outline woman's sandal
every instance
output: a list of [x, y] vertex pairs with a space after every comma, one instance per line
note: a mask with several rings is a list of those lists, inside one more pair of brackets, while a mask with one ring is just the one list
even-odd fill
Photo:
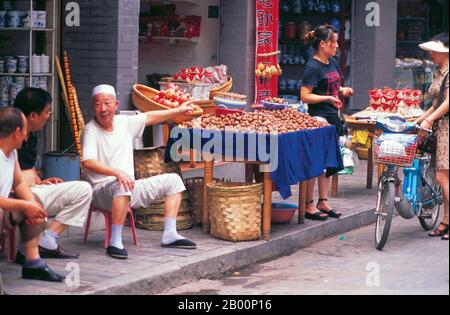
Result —
[[[429, 234], [430, 237], [442, 237], [449, 233], [449, 224], [447, 224], [443, 222], [441, 222], [438, 228], [434, 232]], [[440, 229], [440, 227], [444, 227], [444, 229]]]
[[318, 207], [318, 206], [320, 203], [321, 202], [326, 202], [329, 200], [327, 199], [319, 199], [318, 203], [317, 204], [317, 209], [318, 209], [323, 213], [327, 214], [329, 217], [339, 219], [342, 215], [342, 213], [339, 213], [335, 210], [337, 209], [332, 209], [329, 211], [323, 210]]
[[[307, 212], [305, 214], [305, 218], [310, 220], [317, 221], [324, 221], [328, 220], [329, 216], [327, 215], [323, 215], [325, 214], [320, 211], [315, 212], [317, 213], [311, 214]], [[314, 200], [313, 200], [309, 202], [306, 202], [307, 205], [315, 203], [314, 202]]]

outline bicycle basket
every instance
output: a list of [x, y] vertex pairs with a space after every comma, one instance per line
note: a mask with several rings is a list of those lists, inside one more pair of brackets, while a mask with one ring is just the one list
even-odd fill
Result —
[[382, 136], [374, 141], [374, 151], [376, 162], [381, 164], [394, 165], [402, 167], [411, 167], [416, 154], [418, 143], [418, 137], [415, 135], [393, 134], [383, 134]]

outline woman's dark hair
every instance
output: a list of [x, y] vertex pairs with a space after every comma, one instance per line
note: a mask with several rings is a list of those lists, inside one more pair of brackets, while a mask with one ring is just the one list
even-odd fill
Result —
[[19, 109], [12, 107], [6, 107], [0, 110], [0, 139], [3, 139], [7, 137], [17, 130], [17, 128], [23, 129], [24, 123], [22, 113]]
[[449, 34], [447, 33], [440, 33], [432, 38], [431, 41], [439, 41], [443, 43], [445, 47], [449, 48]]
[[319, 49], [321, 41], [327, 41], [331, 39], [333, 34], [337, 34], [338, 32], [334, 26], [330, 25], [323, 25], [318, 27], [313, 31], [312, 31], [305, 35], [304, 40], [312, 45], [312, 46], [316, 51]]
[[41, 114], [45, 109], [48, 105], [52, 103], [52, 98], [50, 94], [46, 91], [42, 89], [34, 88], [24, 88], [17, 96], [13, 107], [19, 108], [24, 114], [27, 118], [31, 113]]

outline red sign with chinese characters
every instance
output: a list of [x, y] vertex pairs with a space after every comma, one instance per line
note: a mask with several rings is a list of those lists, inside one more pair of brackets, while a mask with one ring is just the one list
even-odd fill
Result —
[[[277, 65], [277, 55], [266, 57], [257, 56], [260, 54], [264, 54], [276, 52], [278, 48], [279, 10], [279, 0], [256, 0], [256, 61], [255, 70], [260, 63], [268, 65]], [[278, 96], [278, 76], [273, 76], [269, 79], [255, 76], [256, 80], [256, 93], [255, 100], [256, 103], [268, 97], [274, 97]]]

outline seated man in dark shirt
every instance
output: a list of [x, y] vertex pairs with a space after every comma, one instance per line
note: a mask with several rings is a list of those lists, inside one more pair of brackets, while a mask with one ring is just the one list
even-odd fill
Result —
[[[35, 133], [44, 129], [44, 127], [49, 118], [50, 114], [52, 99], [49, 93], [45, 90], [33, 88], [26, 88], [20, 92], [15, 101], [14, 106], [20, 109], [25, 114], [28, 124], [28, 136], [22, 147], [18, 152], [20, 166], [21, 166], [25, 180], [30, 187], [38, 202], [42, 204], [47, 212], [51, 217], [55, 216], [55, 220], [49, 226], [40, 242], [39, 250], [43, 258], [50, 258], [71, 259], [80, 257], [78, 253], [68, 253], [59, 246], [58, 241], [58, 237], [68, 226], [83, 227], [86, 220], [92, 197], [92, 190], [90, 185], [85, 182], [74, 182], [64, 183], [62, 179], [54, 178], [42, 180], [37, 173], [35, 168], [35, 164], [37, 156], [37, 139]], [[22, 257], [19, 252], [19, 262]]]

